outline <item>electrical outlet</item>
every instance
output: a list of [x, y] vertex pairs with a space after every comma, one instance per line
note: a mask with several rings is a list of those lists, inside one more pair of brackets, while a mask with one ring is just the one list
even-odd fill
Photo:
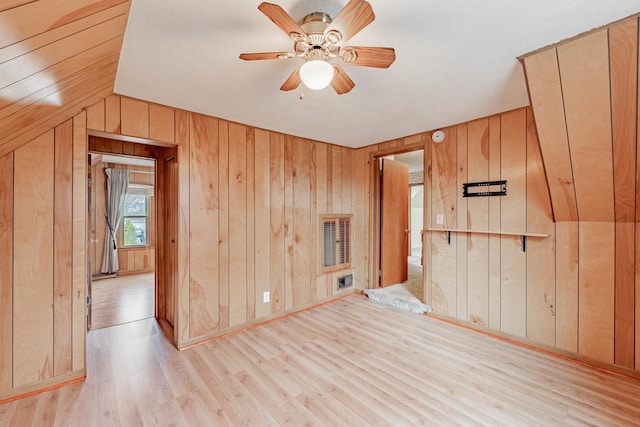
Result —
[[264, 293], [263, 291], [263, 303], [268, 303], [270, 300], [270, 293], [269, 291], [265, 291]]
[[444, 215], [442, 214], [437, 214], [436, 217], [436, 221], [437, 225], [443, 225], [444, 223]]

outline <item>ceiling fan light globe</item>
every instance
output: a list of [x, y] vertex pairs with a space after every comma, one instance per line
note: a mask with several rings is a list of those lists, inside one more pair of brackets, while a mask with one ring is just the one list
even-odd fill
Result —
[[311, 60], [304, 63], [300, 69], [300, 77], [302, 81], [309, 89], [316, 90], [320, 90], [326, 88], [332, 81], [334, 74], [334, 70], [331, 64], [323, 60]]

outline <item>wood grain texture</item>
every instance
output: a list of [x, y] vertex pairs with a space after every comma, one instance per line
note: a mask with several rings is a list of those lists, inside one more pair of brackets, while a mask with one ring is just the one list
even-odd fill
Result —
[[139, 425], [282, 425], [286, 424], [341, 425], [633, 425], [640, 416], [638, 381], [518, 346], [434, 319], [388, 309], [356, 295], [333, 303], [183, 351], [175, 350], [152, 319], [90, 333], [88, 341], [89, 380], [0, 406], [0, 424]]
[[72, 334], [72, 276], [73, 210], [73, 189], [72, 185], [73, 171], [73, 120], [69, 120], [55, 128], [54, 140], [55, 144], [54, 151], [54, 244], [53, 252], [54, 256], [54, 306], [53, 328], [54, 332], [54, 376], [70, 373], [72, 369], [72, 346], [71, 342]]
[[[501, 152], [502, 164], [501, 175], [502, 179], [507, 181], [507, 196], [503, 197], [501, 203], [501, 230], [525, 230], [527, 210], [526, 201], [526, 174], [522, 174], [527, 170], [526, 125], [526, 110], [519, 109], [502, 115], [501, 140]], [[502, 303], [501, 314], [501, 331], [519, 336], [526, 337], [526, 297], [527, 293], [526, 272], [526, 255], [522, 248], [522, 244], [519, 237], [511, 236], [501, 236], [501, 299]]]
[[636, 254], [635, 240], [636, 226], [635, 222], [615, 222], [615, 266], [614, 321], [614, 338], [615, 342], [614, 357], [615, 364], [633, 369], [635, 365], [635, 296], [635, 273], [634, 269]]
[[638, 74], [638, 17], [613, 24], [609, 29], [609, 52], [611, 87], [611, 118], [612, 128], [614, 189], [615, 203], [615, 221], [620, 222], [635, 222], [636, 200], [636, 163], [637, 155], [636, 150]]
[[176, 114], [176, 141], [178, 146], [177, 159], [178, 186], [177, 190], [178, 204], [177, 227], [177, 255], [176, 266], [177, 270], [176, 293], [177, 302], [175, 331], [177, 338], [177, 344], [180, 349], [190, 338], [190, 309], [189, 305], [190, 299], [190, 228], [190, 155], [191, 146], [190, 141], [190, 114], [180, 110]]
[[271, 132], [270, 135], [270, 207], [269, 211], [270, 225], [270, 262], [271, 270], [270, 275], [271, 297], [271, 312], [276, 313], [283, 310], [285, 302], [284, 288], [285, 244], [284, 203], [284, 140], [283, 135]]
[[87, 116], [85, 111], [73, 117], [73, 180], [72, 215], [73, 219], [72, 266], [72, 372], [86, 372], [86, 345], [87, 317], [86, 303], [88, 274], [87, 269], [87, 242], [88, 238], [87, 229], [87, 186], [88, 166], [87, 133], [86, 126]]
[[[468, 320], [468, 290], [467, 286], [468, 276], [468, 260], [467, 237], [464, 233], [457, 233], [455, 237], [456, 241], [456, 279], [457, 283], [456, 288], [456, 318], [464, 320]], [[461, 189], [463, 183], [469, 182], [467, 166], [468, 160], [468, 128], [467, 124], [457, 125], [456, 135], [457, 153], [457, 163], [456, 188]], [[457, 191], [457, 227], [467, 228], [468, 220], [467, 199], [462, 197], [462, 191]]]
[[270, 287], [271, 265], [270, 217], [266, 214], [270, 209], [270, 133], [256, 128], [255, 133], [255, 169], [254, 178], [255, 228], [255, 306], [255, 316], [258, 320], [271, 314], [271, 303], [263, 303], [263, 293], [271, 291]]
[[97, 0], [55, 0], [51, 2], [41, 2], [37, 1], [28, 3], [21, 7], [12, 8], [0, 13], [0, 20], [7, 22], [18, 22], [22, 24], [13, 31], [3, 33], [0, 37], [0, 46], [6, 46], [31, 37], [41, 33], [43, 28], [50, 30], [65, 25], [121, 3], [131, 3], [123, 0], [109, 0], [105, 1]]
[[614, 217], [612, 140], [611, 119], [609, 63], [607, 30], [600, 30], [558, 47], [558, 57], [562, 79], [562, 90], [565, 106], [568, 137], [571, 154], [571, 162], [575, 181], [576, 197], [580, 221], [613, 221]]
[[230, 271], [230, 238], [229, 234], [230, 206], [229, 202], [230, 192], [229, 157], [229, 123], [225, 121], [220, 121], [219, 126], [219, 162], [218, 167], [219, 187], [219, 193], [218, 197], [220, 210], [219, 217], [218, 233], [219, 243], [219, 270], [220, 290], [219, 294], [220, 308], [220, 328], [224, 329], [229, 326], [230, 312], [230, 288], [231, 284]]
[[579, 353], [606, 363], [614, 363], [614, 325], [615, 273], [615, 227], [613, 223], [586, 222], [580, 221], [579, 228], [579, 313], [578, 347]]
[[[497, 235], [488, 235], [489, 242], [488, 289], [488, 326], [493, 329], [500, 330], [501, 319], [501, 237]], [[502, 179], [501, 146], [501, 116], [493, 116], [489, 118], [489, 145], [488, 149], [489, 169], [489, 181], [497, 181]], [[499, 230], [501, 226], [501, 197], [489, 197], [488, 230]]]
[[312, 223], [311, 212], [312, 199], [310, 173], [311, 165], [311, 145], [305, 140], [295, 139], [292, 148], [293, 175], [292, 179], [293, 193], [293, 293], [293, 307], [301, 307], [310, 304], [315, 296], [311, 294], [312, 266], [309, 255], [314, 244], [312, 237], [316, 228]]
[[218, 120], [200, 115], [192, 114], [190, 122], [191, 145], [190, 150], [190, 204], [189, 208], [190, 218], [190, 289], [189, 293], [190, 319], [190, 337], [192, 338], [212, 332], [218, 328], [219, 314], [218, 247], [218, 232], [217, 225], [219, 220], [218, 187]]
[[246, 233], [247, 238], [246, 249], [247, 290], [246, 299], [246, 322], [255, 321], [256, 317], [255, 312], [257, 303], [255, 284], [256, 279], [255, 270], [255, 215], [256, 217], [255, 204], [255, 131], [253, 127], [247, 125], [245, 134], [246, 140]]
[[[467, 280], [468, 297], [467, 301], [468, 309], [467, 320], [487, 327], [489, 319], [489, 235], [469, 233], [467, 237], [467, 267], [470, 274]], [[467, 182], [480, 182], [487, 181], [489, 176], [489, 119], [481, 119], [473, 121], [468, 124], [467, 145], [468, 143]], [[487, 230], [489, 226], [489, 200], [485, 197], [467, 198], [467, 228]]]
[[121, 97], [121, 132], [124, 134], [144, 138], [149, 138], [149, 104], [146, 102], [126, 97]]
[[576, 221], [578, 217], [573, 173], [568, 139], [564, 104], [557, 52], [554, 48], [542, 51], [535, 55], [529, 56], [524, 59], [524, 63], [533, 112], [535, 116], [540, 146], [549, 185], [555, 221]]
[[150, 139], [174, 143], [175, 141], [175, 109], [161, 105], [155, 104], [149, 104], [149, 135]]
[[527, 136], [526, 140], [527, 148], [526, 204], [527, 208], [526, 217], [526, 229], [530, 231], [549, 234], [549, 238], [527, 238], [526, 267], [527, 299], [526, 337], [549, 346], [556, 346], [556, 287], [555, 264], [556, 260], [555, 247], [555, 227], [553, 221], [553, 213], [535, 126], [531, 109], [527, 108]]
[[119, 134], [121, 131], [121, 122], [120, 118], [121, 114], [121, 97], [117, 95], [110, 95], [104, 99], [105, 105], [105, 131], [107, 132]]
[[105, 100], [103, 99], [87, 108], [87, 128], [90, 129], [102, 131], [105, 131]]
[[14, 198], [14, 154], [8, 154], [0, 158], [0, 350], [0, 391], [6, 390], [12, 387], [13, 335], [13, 231], [14, 214], [13, 210]]
[[556, 281], [556, 346], [561, 349], [578, 353], [578, 325], [579, 303], [579, 226], [577, 222], [556, 222], [556, 267], [555, 271]]
[[248, 317], [248, 306], [247, 253], [248, 241], [247, 226], [248, 222], [247, 213], [247, 127], [229, 122], [229, 280], [229, 326], [235, 326], [245, 323]]
[[[328, 200], [329, 196], [328, 187], [328, 170], [329, 154], [331, 149], [329, 145], [321, 143], [317, 143], [315, 147], [315, 174], [316, 180], [315, 189], [316, 219], [321, 215], [329, 213]], [[316, 274], [316, 299], [320, 300], [324, 299], [331, 294], [331, 289], [329, 276]], [[357, 238], [354, 241], [354, 250], [363, 254], [364, 234], [361, 239]], [[322, 267], [322, 257], [317, 256], [312, 265], [312, 270], [317, 273], [321, 271]], [[356, 167], [362, 169], [362, 174], [361, 178], [366, 180], [365, 163], [362, 157], [361, 162]], [[324, 250], [322, 239], [318, 238], [316, 254], [322, 254]], [[321, 237], [320, 223], [319, 220], [317, 226], [315, 233]], [[366, 210], [367, 206], [363, 204], [362, 209]], [[368, 265], [363, 265], [363, 269], [367, 269]], [[361, 180], [359, 185], [365, 185]], [[363, 264], [365, 257], [361, 257]]]
[[285, 247], [284, 260], [284, 290], [283, 297], [285, 310], [293, 309], [293, 301], [294, 275], [293, 271], [294, 267], [293, 253], [294, 247], [294, 235], [293, 212], [294, 207], [293, 180], [293, 136], [284, 135], [284, 162], [283, 166], [284, 172], [284, 205], [283, 209], [284, 219], [284, 243]]
[[23, 243], [14, 247], [14, 260], [13, 269], [14, 291], [13, 344], [14, 360], [21, 360], [13, 365], [13, 387], [19, 386], [49, 379], [53, 374], [53, 247], [54, 223], [53, 219], [54, 169], [54, 131], [53, 130], [15, 151], [15, 167], [14, 186], [31, 197], [14, 198], [14, 241]]

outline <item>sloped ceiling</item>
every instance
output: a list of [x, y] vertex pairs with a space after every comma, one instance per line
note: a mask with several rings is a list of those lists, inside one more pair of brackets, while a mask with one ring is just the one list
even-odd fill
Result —
[[130, 5], [130, 0], [50, 0], [46, 1], [0, 0], [0, 156], [16, 148], [65, 120], [80, 112], [83, 108], [112, 93]]
[[[301, 63], [299, 59], [245, 62], [237, 57], [242, 52], [291, 51], [292, 41], [257, 9], [261, 1], [192, 0], [188, 2], [173, 0], [134, 0], [122, 50], [115, 87], [117, 93], [302, 137], [353, 147], [358, 147], [438, 128], [528, 105], [527, 89], [518, 56], [633, 14], [640, 11], [640, 0], [546, 0], [410, 1], [398, 2], [370, 0], [377, 19], [347, 43], [353, 45], [395, 47], [397, 60], [389, 69], [376, 69], [344, 65], [345, 70], [357, 85], [350, 93], [338, 96], [330, 88], [316, 92], [304, 89], [304, 100], [299, 100], [300, 91], [283, 92], [278, 89], [293, 70]], [[274, 0], [299, 22], [309, 12], [324, 11], [335, 17], [347, 0]]]

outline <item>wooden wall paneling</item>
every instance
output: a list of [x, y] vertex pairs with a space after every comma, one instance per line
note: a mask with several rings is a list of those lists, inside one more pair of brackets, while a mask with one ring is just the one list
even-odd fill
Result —
[[0, 1], [0, 11], [2, 11], [16, 7], [29, 3], [33, 2], [35, 0], [4, 0]]
[[149, 137], [154, 140], [175, 143], [175, 110], [172, 108], [156, 104], [149, 104]]
[[555, 271], [556, 281], [556, 346], [561, 349], [578, 353], [578, 334], [579, 292], [578, 278], [579, 272], [579, 227], [577, 222], [557, 222], [555, 239], [556, 255]]
[[246, 298], [247, 313], [245, 321], [251, 321], [255, 319], [256, 304], [257, 304], [255, 268], [255, 161], [255, 133], [253, 127], [247, 127], [246, 130], [246, 199], [246, 262], [247, 282], [246, 287], [247, 291]]
[[352, 208], [352, 201], [351, 189], [352, 185], [351, 166], [351, 150], [346, 147], [340, 147], [341, 154], [341, 168], [342, 174], [340, 178], [341, 188], [341, 205], [342, 209], [341, 213], [352, 213], [351, 206]]
[[72, 325], [72, 270], [71, 266], [73, 237], [72, 233], [73, 225], [73, 190], [72, 186], [73, 170], [73, 120], [69, 120], [55, 128], [54, 135], [54, 251], [54, 301], [53, 325], [54, 333], [54, 341], [53, 345], [54, 353], [54, 376], [70, 373], [72, 369], [72, 347], [71, 343]]
[[284, 137], [284, 231], [285, 245], [284, 268], [284, 294], [285, 310], [293, 309], [293, 277], [294, 261], [293, 257], [294, 245], [294, 234], [293, 213], [294, 205], [293, 182], [293, 137], [286, 135]]
[[154, 272], [155, 288], [156, 295], [154, 312], [156, 317], [160, 319], [166, 319], [167, 297], [167, 273], [168, 261], [167, 257], [168, 252], [166, 246], [170, 238], [165, 225], [170, 215], [168, 211], [166, 199], [167, 195], [166, 180], [162, 178], [168, 173], [166, 168], [167, 164], [165, 161], [166, 154], [162, 153], [155, 162], [155, 170], [153, 175], [148, 175], [154, 187], [154, 196], [150, 198], [151, 202], [150, 234], [149, 241], [155, 247], [147, 247], [148, 266]]
[[67, 21], [64, 25], [53, 28], [49, 28], [44, 32], [39, 28], [39, 33], [11, 44], [3, 46], [0, 50], [0, 63], [2, 63], [23, 55], [33, 50], [49, 44], [57, 40], [62, 39], [103, 22], [107, 21], [120, 15], [128, 14], [130, 3], [127, 1], [98, 11], [94, 10], [92, 14], [71, 21]]
[[426, 134], [421, 134], [420, 138], [423, 148], [423, 209], [423, 223], [421, 233], [421, 245], [423, 292], [423, 303], [427, 304], [431, 304], [433, 297], [432, 275], [433, 267], [431, 252], [432, 252], [432, 234], [425, 229], [430, 226], [432, 215], [432, 206], [430, 202], [432, 198], [432, 186], [431, 182], [432, 170], [432, 157], [431, 140]]
[[635, 181], [637, 116], [638, 109], [637, 100], [638, 87], [637, 83], [638, 75], [638, 17], [615, 24], [609, 28], [609, 43], [611, 90], [611, 113], [614, 172], [615, 206], [615, 221], [620, 222], [635, 222], [636, 200], [636, 185]]
[[229, 162], [229, 122], [221, 120], [219, 127], [219, 170], [218, 174], [219, 186], [219, 193], [218, 197], [220, 210], [219, 217], [218, 231], [219, 235], [219, 272], [220, 290], [219, 294], [220, 308], [220, 329], [224, 329], [229, 327], [230, 311], [230, 288], [232, 280], [230, 277], [230, 256], [229, 217], [230, 213], [229, 209], [230, 185]]
[[578, 347], [579, 353], [605, 363], [614, 363], [614, 343], [615, 253], [615, 223], [591, 222], [580, 221], [579, 226], [579, 314]]
[[[219, 326], [218, 238], [219, 205], [218, 200], [218, 120], [194, 113], [190, 118], [190, 204], [189, 208], [190, 220], [190, 289], [189, 293], [190, 303], [190, 337], [194, 338], [217, 330]], [[123, 98], [123, 117], [125, 103]]]
[[[468, 271], [473, 272], [468, 275], [467, 283], [468, 293], [467, 299], [468, 311], [468, 316], [467, 320], [484, 326], [488, 326], [489, 309], [489, 236], [485, 234], [479, 234], [467, 233]], [[467, 178], [468, 182], [478, 182], [487, 181], [489, 177], [489, 119], [481, 119], [473, 121], [468, 124], [468, 141]], [[467, 224], [465, 228], [479, 230], [487, 230], [489, 226], [489, 198], [485, 197], [467, 198]]]
[[103, 99], [96, 103], [91, 106], [87, 108], [87, 128], [94, 130], [105, 131], [105, 100]]
[[[501, 198], [501, 230], [506, 231], [525, 231], [527, 210], [526, 203], [526, 154], [526, 112], [523, 108], [502, 115], [501, 132], [502, 179], [507, 181], [507, 196]], [[501, 331], [524, 337], [526, 333], [526, 255], [522, 248], [522, 244], [519, 236], [501, 236], [501, 299], [502, 303], [501, 314]]]
[[[488, 290], [488, 307], [489, 311], [488, 318], [488, 326], [493, 329], [500, 330], [501, 318], [501, 236], [493, 234], [488, 236], [489, 243]], [[501, 179], [501, 115], [496, 115], [489, 118], [489, 181], [496, 181]], [[489, 197], [489, 230], [500, 230], [501, 226], [501, 197]]]
[[105, 105], [105, 131], [110, 133], [121, 134], [121, 97], [117, 95], [110, 95], [104, 99]]
[[[467, 123], [457, 126], [456, 134], [457, 154], [457, 193], [456, 228], [467, 228], [468, 215], [467, 204], [467, 199], [462, 197], [462, 184], [468, 182], [468, 128]], [[468, 257], [467, 236], [463, 233], [455, 233], [456, 245], [456, 318], [463, 320], [468, 320], [468, 292], [467, 288], [468, 270]], [[454, 235], [451, 236], [453, 241]]]
[[121, 97], [121, 130], [122, 134], [145, 138], [149, 138], [149, 103], [142, 101], [126, 97]]
[[[109, 51], [108, 42], [122, 36], [127, 23], [127, 15], [122, 15], [108, 21], [98, 24], [59, 40], [57, 40], [0, 64], [0, 71], [6, 76], [10, 76], [10, 80], [3, 80], [1, 89], [27, 78], [57, 64], [67, 61], [75, 62], [74, 56], [88, 51], [93, 48], [99, 49], [104, 42], [105, 53]], [[70, 70], [62, 75], [67, 76], [75, 72]], [[37, 86], [37, 90], [42, 88]]]
[[13, 297], [14, 310], [13, 323], [13, 345], [14, 361], [21, 361], [13, 364], [13, 387], [30, 384], [45, 380], [53, 376], [53, 289], [53, 246], [54, 142], [54, 129], [15, 151], [14, 185], [23, 194], [29, 197], [14, 197], [14, 242], [22, 242], [14, 247], [13, 278], [14, 282]]
[[613, 24], [609, 29], [609, 52], [611, 83], [611, 100], [613, 156], [616, 249], [615, 254], [616, 261], [615, 272], [615, 343], [614, 360], [616, 364], [633, 369], [635, 364], [635, 270], [635, 252], [636, 168], [637, 150], [636, 145], [637, 129], [638, 27], [638, 17]]
[[271, 291], [271, 313], [277, 313], [283, 311], [285, 306], [285, 278], [285, 225], [284, 210], [285, 204], [284, 151], [284, 138], [282, 134], [270, 132], [270, 210], [269, 214], [270, 220], [270, 242], [271, 246], [270, 257], [270, 261], [271, 273], [270, 277]]
[[[315, 197], [317, 214], [312, 220], [315, 221], [316, 227], [320, 227], [319, 222], [319, 215], [326, 214], [329, 212], [328, 203], [329, 194], [327, 189], [328, 171], [328, 158], [331, 148], [329, 145], [322, 143], [317, 143], [315, 147], [316, 155], [315, 169], [316, 183], [315, 187], [316, 191]], [[323, 245], [322, 238], [319, 238], [317, 244], [317, 252], [319, 255], [311, 265], [312, 270], [317, 278], [316, 291], [315, 299], [318, 301], [325, 299], [330, 295], [330, 281], [328, 276], [321, 273], [321, 261], [323, 258]], [[356, 238], [354, 241], [354, 250], [357, 252], [361, 247], [362, 242]], [[320, 229], [312, 227], [311, 232], [315, 232], [320, 237]]]
[[310, 218], [311, 206], [310, 188], [311, 148], [309, 141], [295, 138], [292, 147], [293, 174], [292, 178], [293, 192], [293, 307], [301, 307], [310, 304], [312, 300], [311, 289], [311, 262], [308, 254], [312, 245], [311, 236], [316, 228], [312, 227]]
[[267, 130], [255, 129], [255, 172], [254, 176], [255, 202], [255, 296], [256, 305], [255, 314], [258, 319], [271, 315], [271, 302], [263, 303], [264, 292], [270, 292], [270, 271], [271, 247], [270, 218], [265, 212], [269, 212], [270, 204], [270, 135]]
[[[0, 156], [36, 138], [45, 131], [70, 118], [87, 105], [91, 105], [111, 91], [116, 70], [118, 57], [114, 54], [80, 72], [80, 76], [75, 75], [57, 82], [56, 87], [58, 91], [50, 92], [49, 88], [33, 95], [34, 100], [29, 100], [29, 108], [23, 108], [13, 114], [10, 120], [0, 120]], [[51, 104], [50, 97], [55, 97], [57, 105]], [[6, 112], [2, 109], [0, 116]]]
[[556, 298], [555, 253], [554, 249], [555, 231], [552, 208], [536, 131], [532, 110], [527, 108], [527, 133], [526, 200], [526, 228], [529, 232], [550, 234], [550, 238], [528, 238], [526, 251], [527, 315], [527, 337], [550, 346], [556, 346]]
[[635, 369], [640, 371], [640, 269], [636, 267], [640, 264], [640, 246], [640, 227], [636, 226], [635, 229], [635, 246], [636, 248], [634, 261], [635, 271], [635, 298], [634, 296], [635, 320]]
[[572, 41], [558, 47], [558, 57], [562, 79], [562, 88], [565, 104], [566, 118], [579, 217], [580, 221], [614, 221], [612, 138], [611, 121], [609, 60], [609, 49], [606, 28]]
[[[366, 246], [364, 246], [364, 237], [366, 230], [367, 206], [365, 184], [367, 177], [366, 158], [364, 149], [357, 149], [352, 152], [351, 158], [352, 184], [352, 204], [351, 211], [354, 215], [352, 222], [352, 260], [354, 285], [355, 289], [364, 289], [364, 282], [365, 272], [368, 267], [365, 260]], [[321, 160], [318, 152], [324, 144], [316, 143], [316, 150], [315, 177], [312, 181], [326, 189], [326, 157]], [[322, 237], [318, 232], [319, 228], [318, 221], [319, 216], [317, 214], [312, 217], [312, 233], [315, 229], [318, 237], [317, 256], [312, 261], [312, 269], [316, 271], [323, 256]], [[318, 206], [322, 205], [326, 210], [326, 190], [324, 190], [325, 194], [321, 201], [315, 199]], [[325, 182], [319, 182], [321, 164], [325, 169], [322, 173], [322, 178]], [[323, 298], [318, 294], [318, 302]], [[326, 148], [322, 153], [326, 156]], [[324, 212], [317, 207], [319, 213]], [[321, 194], [317, 190], [316, 195]], [[319, 282], [318, 288], [322, 286]]]
[[531, 102], [537, 126], [539, 142], [547, 176], [555, 221], [576, 221], [578, 217], [574, 181], [568, 139], [563, 97], [557, 53], [554, 48], [542, 51], [534, 55], [524, 58], [524, 62]]
[[177, 160], [174, 156], [174, 159], [165, 161], [165, 175], [158, 174], [158, 178], [164, 177], [165, 207], [164, 213], [166, 217], [164, 224], [164, 228], [159, 230], [164, 233], [165, 249], [165, 277], [164, 281], [165, 293], [165, 317], [174, 329], [174, 336], [177, 329], [175, 319], [177, 296], [177, 235], [178, 213], [178, 193]]
[[[316, 147], [317, 143], [314, 141], [310, 141], [310, 158], [309, 181], [309, 189], [310, 205], [309, 218], [310, 224], [308, 232], [309, 240], [309, 249], [308, 254], [310, 289], [310, 301], [318, 301], [316, 298], [317, 293], [318, 279], [317, 267], [318, 259], [318, 246], [320, 238], [317, 227], [318, 221], [318, 216], [316, 194], [317, 177], [316, 176]], [[352, 189], [355, 183], [348, 187]], [[354, 246], [352, 237], [352, 247]]]
[[331, 145], [331, 188], [332, 192], [331, 213], [344, 213], [342, 205], [342, 170], [343, 166], [342, 161], [342, 151], [341, 147]]
[[241, 325], [247, 321], [247, 249], [248, 245], [247, 226], [247, 153], [246, 127], [235, 123], [229, 123], [229, 279], [229, 326]]
[[13, 224], [14, 218], [13, 214], [14, 194], [14, 153], [0, 157], [0, 391], [12, 388], [13, 358], [13, 276]]
[[632, 222], [615, 222], [615, 264], [614, 319], [615, 341], [614, 362], [618, 365], [633, 369], [635, 365], [635, 300], [636, 296], [635, 289], [635, 244], [636, 224]]
[[17, 42], [38, 35], [44, 27], [49, 31], [62, 26], [123, 3], [130, 3], [129, 1], [117, 0], [58, 0], [51, 2], [33, 2], [0, 12], [0, 22], [18, 22], [22, 24], [14, 27], [11, 31], [3, 32], [0, 36], [0, 46], [7, 46]]
[[[190, 332], [190, 251], [190, 196], [191, 192], [190, 181], [191, 144], [190, 131], [190, 113], [179, 110], [176, 113], [176, 141], [178, 146], [177, 159], [177, 202], [178, 206], [177, 225], [177, 251], [176, 267], [177, 271], [176, 290], [176, 296], [177, 316], [174, 325], [174, 340], [180, 349], [191, 337]], [[107, 98], [107, 114], [108, 112], [109, 98]]]
[[[78, 81], [90, 79], [90, 74], [105, 68], [104, 61], [115, 62], [121, 46], [124, 37], [120, 36], [79, 53], [70, 58], [62, 59], [49, 67], [42, 70], [34, 69], [31, 74], [26, 75], [20, 80], [0, 89], [0, 118], [5, 119], [21, 111], [28, 115], [34, 104], [39, 106], [40, 110], [47, 109], [54, 112], [61, 102], [58, 92], [66, 86], [77, 84]], [[112, 81], [114, 74], [108, 74], [108, 82]], [[8, 74], [14, 70], [6, 70]], [[85, 95], [79, 92], [78, 96]], [[37, 60], [31, 57], [32, 61]], [[4, 66], [0, 65], [0, 70]]]

